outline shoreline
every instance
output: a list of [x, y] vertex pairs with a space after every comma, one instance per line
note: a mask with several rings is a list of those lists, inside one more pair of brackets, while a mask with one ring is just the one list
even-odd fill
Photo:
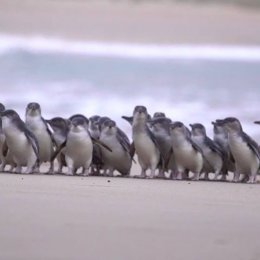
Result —
[[127, 43], [187, 44], [256, 45], [260, 45], [260, 29], [255, 26], [260, 23], [260, 9], [251, 9], [228, 5], [216, 5], [212, 4], [203, 6], [201, 5], [174, 3], [155, 4], [149, 3], [136, 4], [130, 3], [112, 3], [104, 2], [98, 3], [79, 1], [80, 2], [67, 1], [63, 2], [57, 1], [34, 1], [2, 0], [0, 12], [0, 33], [5, 34], [30, 36], [34, 36], [38, 35], [55, 38], [72, 39], [82, 41], [129, 42]]

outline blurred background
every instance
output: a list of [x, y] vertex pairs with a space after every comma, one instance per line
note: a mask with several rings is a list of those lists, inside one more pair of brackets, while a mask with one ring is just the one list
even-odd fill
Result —
[[131, 115], [135, 105], [145, 105], [151, 114], [157, 111], [162, 111], [172, 119], [190, 123], [201, 122], [207, 127], [209, 135], [212, 135], [211, 121], [228, 116], [235, 116], [240, 119], [246, 131], [260, 141], [260, 127], [253, 125], [253, 120], [260, 120], [260, 0], [199, 0], [181, 1], [161, 0], [104, 1], [70, 0], [0, 0], [0, 77], [1, 101], [6, 107], [16, 109], [23, 118], [27, 103], [33, 101], [41, 103], [44, 118], [58, 116], [68, 117], [76, 113], [83, 113], [88, 117], [95, 114], [112, 117], [121, 128], [130, 134], [130, 125], [121, 119], [121, 115]]

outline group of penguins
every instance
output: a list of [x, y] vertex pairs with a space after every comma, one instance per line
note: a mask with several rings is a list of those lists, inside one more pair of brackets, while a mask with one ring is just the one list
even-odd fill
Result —
[[199, 123], [190, 124], [190, 129], [181, 122], [168, 119], [163, 112], [156, 112], [151, 118], [145, 106], [135, 106], [132, 116], [122, 116], [130, 125], [132, 129], [132, 142], [110, 117], [92, 116], [88, 119], [83, 114], [76, 114], [68, 118], [57, 117], [47, 120], [42, 117], [41, 106], [37, 103], [29, 103], [26, 108], [25, 121], [23, 121], [15, 110], [7, 109], [0, 103], [1, 124], [0, 129], [0, 156], [1, 162], [0, 171], [5, 171], [8, 165], [8, 172], [23, 173], [39, 173], [41, 164], [48, 162], [50, 166], [47, 174], [62, 173], [69, 175], [81, 175], [85, 176], [94, 175], [113, 176], [118, 173], [122, 176], [129, 176], [132, 165], [137, 159], [141, 167], [141, 174], [137, 177], [144, 178], [163, 178], [179, 180], [227, 180], [228, 174], [233, 173], [233, 182], [240, 182], [255, 183], [260, 166], [260, 150], [258, 144], [243, 131], [240, 121], [236, 118], [230, 117], [212, 122], [214, 135], [213, 140], [207, 136], [205, 127]]

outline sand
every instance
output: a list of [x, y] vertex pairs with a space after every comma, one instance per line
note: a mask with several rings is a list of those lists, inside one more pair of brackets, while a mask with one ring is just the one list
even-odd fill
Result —
[[221, 259], [238, 260], [260, 260], [260, 242], [259, 238], [260, 230], [260, 206], [259, 202], [260, 192], [259, 185], [252, 185], [214, 182], [198, 182], [155, 180], [147, 180], [127, 178], [81, 177], [0, 174], [0, 203], [1, 207], [0, 224], [0, 259], [78, 259], [121, 259], [138, 259], [217, 260]]
[[[213, 182], [189, 182], [185, 181], [145, 180], [129, 178], [75, 177], [36, 175], [20, 175], [0, 173], [0, 258], [5, 260], [52, 259], [131, 260], [135, 259], [192, 260], [260, 260], [260, 206], [259, 202], [260, 194], [259, 184], [253, 185]], [[212, 5], [201, 7], [190, 5], [176, 4], [166, 5], [146, 4], [137, 5], [98, 3], [87, 3], [83, 1], [62, 1], [0, 0], [0, 33], [26, 35], [30, 36], [41, 35], [51, 37], [61, 37], [66, 39], [171, 44], [179, 43], [200, 44], [235, 44], [260, 45], [260, 14], [258, 10], [227, 6], [216, 6]]]
[[1, 0], [0, 7], [0, 33], [11, 34], [19, 34], [32, 36], [37, 35], [52, 37], [60, 37], [68, 39], [99, 41], [146, 43], [175, 44], [225, 44], [256, 45], [260, 45], [260, 9], [254, 8], [244, 8], [237, 6], [207, 4], [209, 5], [201, 5], [174, 3], [165, 3], [161, 4], [151, 3], [136, 4], [132, 3], [112, 1], [112, 3], [107, 1], [95, 1], [81, 0], [75, 1], [63, 0]]

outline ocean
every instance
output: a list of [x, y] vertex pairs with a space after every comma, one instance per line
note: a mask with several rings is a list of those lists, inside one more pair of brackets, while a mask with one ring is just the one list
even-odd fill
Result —
[[47, 119], [56, 116], [68, 117], [76, 113], [81, 113], [89, 117], [96, 114], [113, 118], [121, 128], [130, 134], [130, 125], [121, 118], [122, 115], [131, 115], [134, 107], [138, 105], [146, 105], [150, 114], [161, 110], [174, 121], [181, 121], [186, 124], [200, 122], [206, 126], [209, 136], [212, 136], [211, 121], [229, 116], [234, 116], [240, 119], [246, 132], [252, 135], [260, 142], [260, 126], [254, 125], [253, 121], [260, 120], [260, 47], [234, 46], [158, 45], [142, 45], [122, 43], [90, 42], [81, 42], [39, 37], [29, 37], [0, 35], [0, 77], [1, 101], [8, 108], [14, 108], [24, 118], [25, 108], [28, 102], [40, 102], [43, 115]]

